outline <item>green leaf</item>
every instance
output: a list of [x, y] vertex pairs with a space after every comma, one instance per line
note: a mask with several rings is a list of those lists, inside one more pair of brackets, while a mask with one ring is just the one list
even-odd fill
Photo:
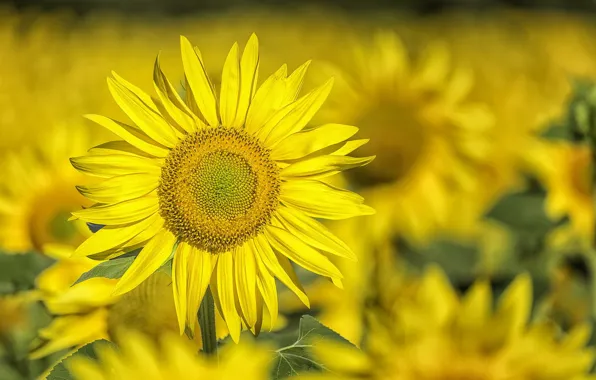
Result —
[[567, 124], [557, 124], [552, 125], [548, 127], [540, 133], [540, 137], [549, 140], [558, 141], [562, 140], [567, 141], [573, 141], [573, 135], [570, 129]]
[[78, 280], [72, 285], [75, 285], [90, 278], [101, 277], [115, 279], [121, 278], [126, 271], [132, 264], [135, 259], [135, 256], [121, 256], [101, 263], [90, 270], [82, 274]]
[[161, 272], [165, 273], [171, 277], [172, 273], [172, 263], [173, 263], [172, 259], [168, 259], [157, 271], [157, 272]]
[[504, 197], [488, 212], [487, 217], [498, 221], [513, 229], [529, 230], [536, 231], [545, 232], [556, 226], [557, 222], [552, 220], [546, 215], [545, 208], [545, 196], [540, 194], [516, 193]]
[[68, 364], [73, 358], [80, 357], [84, 357], [92, 359], [97, 359], [97, 348], [103, 346], [109, 346], [116, 347], [113, 343], [106, 340], [97, 340], [82, 347], [71, 355], [65, 358], [57, 364], [51, 371], [46, 380], [70, 380], [75, 378], [71, 374], [68, 369]]
[[302, 372], [315, 371], [323, 371], [327, 368], [315, 359], [309, 349], [322, 340], [331, 340], [343, 343], [349, 345], [353, 345], [340, 335], [321, 323], [315, 318], [309, 315], [305, 315], [301, 317], [296, 340], [290, 345], [279, 349], [275, 352], [276, 356], [272, 365], [272, 379], [281, 379], [297, 375]]
[[35, 287], [35, 278], [45, 269], [55, 262], [53, 259], [36, 252], [28, 253], [14, 253], [9, 254], [5, 253], [0, 253], [0, 294], [9, 294], [32, 289]]

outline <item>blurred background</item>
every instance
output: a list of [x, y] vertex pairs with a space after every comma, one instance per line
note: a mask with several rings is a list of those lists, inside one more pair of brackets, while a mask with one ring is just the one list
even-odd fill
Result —
[[[359, 255], [359, 263], [337, 262], [345, 275], [343, 291], [298, 269], [313, 307], [308, 311], [288, 292], [280, 295], [280, 307], [286, 316], [280, 330], [295, 329], [299, 315], [310, 312], [357, 346], [365, 342], [379, 315], [388, 314], [400, 320], [412, 305], [400, 297], [425, 281], [429, 267], [438, 266], [460, 298], [479, 280], [489, 284], [495, 301], [522, 272], [531, 275], [532, 297], [527, 303], [532, 321], [550, 320], [562, 334], [579, 326], [592, 326], [596, 318], [594, 150], [596, 143], [596, 3], [587, 0], [509, 1], [469, 0], [272, 1], [238, 0], [26, 0], [0, 3], [0, 373], [1, 380], [38, 378], [72, 349], [98, 339], [108, 339], [117, 326], [135, 326], [150, 334], [176, 327], [172, 301], [164, 297], [167, 279], [153, 279], [139, 301], [133, 293], [124, 300], [111, 298], [112, 280], [100, 279], [90, 289], [70, 285], [97, 263], [67, 258], [72, 250], [92, 232], [88, 226], [67, 222], [70, 212], [87, 205], [75, 187], [87, 180], [71, 168], [68, 158], [84, 154], [88, 148], [116, 138], [81, 117], [89, 112], [124, 119], [108, 91], [105, 80], [112, 70], [146, 91], [152, 92], [152, 71], [157, 53], [169, 78], [182, 78], [178, 44], [181, 33], [199, 46], [216, 86], [229, 47], [237, 40], [242, 45], [254, 31], [261, 44], [260, 78], [265, 78], [285, 62], [291, 70], [308, 60], [314, 60], [304, 86], [306, 90], [330, 76], [335, 76], [335, 89], [312, 123], [342, 122], [359, 126], [358, 138], [371, 140], [356, 153], [378, 156], [370, 166], [353, 170], [338, 180], [363, 195], [378, 214], [328, 225]], [[436, 309], [419, 307], [416, 315], [432, 315]]]

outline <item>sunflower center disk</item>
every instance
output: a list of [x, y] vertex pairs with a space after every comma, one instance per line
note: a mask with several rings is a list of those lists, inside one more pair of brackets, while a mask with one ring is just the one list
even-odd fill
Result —
[[278, 167], [274, 161], [270, 159], [269, 152], [253, 137], [240, 130], [234, 128], [218, 127], [203, 130], [189, 136], [178, 144], [170, 153], [162, 169], [160, 186], [158, 192], [160, 204], [160, 214], [165, 219], [166, 228], [181, 240], [197, 248], [213, 253], [220, 253], [228, 251], [257, 235], [270, 220], [279, 203], [280, 180]]
[[382, 158], [379, 154], [374, 161], [363, 169], [347, 174], [362, 176], [357, 180], [369, 184], [374, 184], [400, 181], [407, 177], [424, 152], [427, 141], [427, 127], [418, 113], [419, 106], [403, 101], [391, 102], [387, 101], [372, 105], [370, 109], [362, 114], [358, 121], [353, 123], [365, 131], [371, 142], [360, 148], [362, 153], [366, 155], [371, 155], [383, 152]]

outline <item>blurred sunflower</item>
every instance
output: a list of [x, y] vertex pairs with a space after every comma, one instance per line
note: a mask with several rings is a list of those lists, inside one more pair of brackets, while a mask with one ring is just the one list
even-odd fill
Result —
[[111, 347], [98, 347], [98, 362], [86, 358], [78, 357], [72, 359], [68, 366], [75, 379], [88, 380], [88, 379], [107, 380], [150, 379], [160, 380], [171, 379], [189, 380], [198, 378], [211, 379], [231, 380], [241, 378], [249, 380], [264, 380], [269, 378], [269, 366], [271, 362], [271, 355], [266, 349], [246, 343], [227, 346], [222, 350], [218, 360], [211, 358], [197, 355], [194, 347], [183, 341], [177, 336], [165, 334], [159, 345], [137, 332], [121, 331], [119, 337], [121, 345], [117, 350]]
[[[114, 331], [121, 328], [136, 329], [154, 338], [159, 336], [164, 331], [178, 331], [178, 326], [172, 294], [170, 277], [162, 272], [155, 273], [133, 291], [123, 296], [112, 296], [117, 280], [99, 277], [94, 278], [72, 285], [81, 275], [99, 263], [87, 258], [69, 258], [73, 249], [68, 247], [52, 246], [45, 253], [59, 259], [57, 263], [40, 274], [37, 280], [37, 286], [41, 293], [43, 302], [54, 318], [51, 324], [39, 331], [39, 341], [29, 356], [33, 359], [40, 358], [61, 350], [79, 347], [98, 339], [111, 339]], [[218, 333], [225, 335], [219, 328]]]
[[[312, 310], [317, 312], [316, 317], [324, 324], [357, 346], [361, 344], [365, 328], [364, 323], [364, 316], [367, 302], [376, 296], [376, 292], [391, 282], [391, 278], [398, 276], [395, 263], [396, 253], [391, 241], [386, 235], [384, 240], [376, 234], [384, 228], [378, 225], [380, 218], [372, 218], [364, 225], [355, 219], [334, 222], [326, 224], [330, 230], [347, 244], [353, 250], [359, 261], [339, 260], [334, 260], [344, 276], [343, 282], [344, 288], [340, 289], [324, 279], [318, 278], [304, 286], [305, 291], [309, 298]], [[308, 310], [287, 291], [279, 293], [279, 307], [282, 312], [288, 314], [308, 314]]]
[[592, 19], [589, 15], [569, 12], [537, 12], [508, 11], [507, 14], [511, 22], [515, 21], [522, 25], [528, 40], [545, 54], [548, 60], [568, 76], [594, 77], [596, 73], [596, 46], [594, 39], [596, 28], [593, 24]]
[[589, 246], [593, 240], [596, 227], [596, 191], [592, 182], [594, 168], [592, 160], [592, 153], [590, 147], [586, 145], [574, 145], [567, 143], [545, 143], [540, 146], [537, 158], [534, 162], [536, 171], [548, 190], [546, 205], [547, 212], [555, 220], [566, 216], [570, 219], [571, 227], [567, 232], [577, 237]]
[[0, 248], [9, 252], [24, 252], [30, 250], [42, 251], [44, 244], [58, 243], [75, 245], [81, 243], [90, 233], [83, 222], [69, 223], [68, 219], [72, 211], [90, 203], [76, 191], [74, 186], [81, 181], [81, 175], [69, 165], [67, 158], [84, 153], [91, 139], [86, 128], [70, 128], [66, 126], [59, 126], [41, 134], [33, 146], [27, 146], [18, 152], [12, 152], [2, 159], [3, 176], [0, 182]]
[[[476, 224], [475, 218], [461, 218], [461, 214], [477, 215], [482, 213], [508, 192], [519, 190], [525, 186], [524, 175], [533, 170], [532, 163], [536, 158], [539, 132], [563, 112], [563, 107], [571, 89], [568, 74], [535, 39], [540, 25], [548, 25], [540, 13], [527, 14], [505, 11], [486, 14], [450, 13], [428, 19], [418, 27], [428, 35], [423, 38], [428, 40], [439, 34], [448, 45], [457, 63], [471, 68], [474, 72], [475, 83], [468, 95], [469, 100], [487, 104], [494, 116], [495, 127], [492, 136], [492, 146], [481, 170], [477, 171], [477, 188], [466, 196], [455, 200], [452, 208], [457, 210], [451, 223], [456, 226], [466, 220]], [[564, 33], [571, 40], [561, 46], [567, 47], [575, 43], [571, 34]], [[567, 61], [567, 55], [560, 54], [561, 61]], [[475, 228], [467, 223], [462, 230]], [[557, 34], [557, 26], [552, 31]]]
[[355, 379], [443, 380], [448, 379], [489, 379], [493, 380], [518, 379], [522, 380], [591, 379], [589, 373], [595, 358], [593, 350], [585, 347], [591, 333], [586, 324], [577, 328], [562, 337], [555, 326], [547, 322], [528, 323], [532, 301], [531, 280], [526, 274], [518, 276], [500, 297], [495, 311], [489, 282], [477, 281], [463, 297], [459, 297], [443, 273], [437, 268], [429, 269], [420, 281], [411, 283], [395, 294], [394, 303], [386, 311], [375, 314], [371, 321], [370, 337], [363, 353], [343, 346], [337, 347], [331, 343], [318, 345], [313, 348], [332, 374], [309, 376], [303, 378]]
[[[39, 338], [30, 355], [31, 359], [36, 359], [73, 347], [78, 348], [99, 339], [113, 340], [115, 331], [122, 329], [137, 330], [149, 337], [157, 338], [165, 331], [178, 332], [178, 321], [173, 297], [171, 277], [164, 272], [156, 272], [133, 290], [121, 296], [112, 295], [118, 280], [99, 277], [89, 279], [74, 285], [81, 275], [100, 263], [87, 258], [71, 258], [74, 249], [66, 246], [48, 245], [45, 253], [59, 261], [40, 274], [37, 279], [37, 294], [54, 318], [50, 325], [39, 331]], [[216, 334], [218, 340], [227, 337], [229, 333], [220, 314], [216, 312]], [[286, 323], [284, 318], [279, 318], [273, 327], [269, 318], [265, 318], [263, 324], [266, 329], [282, 329]], [[201, 348], [202, 344], [200, 328], [196, 330], [193, 340], [197, 348]], [[21, 314], [9, 313], [13, 318], [6, 321], [15, 320]]]
[[439, 229], [445, 227], [451, 199], [474, 185], [475, 171], [487, 153], [492, 125], [491, 115], [483, 105], [467, 102], [466, 97], [473, 84], [471, 73], [465, 69], [452, 69], [448, 51], [443, 44], [431, 44], [417, 57], [410, 59], [406, 48], [398, 36], [391, 32], [376, 33], [372, 43], [358, 43], [347, 50], [351, 55], [345, 58], [340, 54], [322, 72], [332, 71], [337, 83], [328, 103], [321, 111], [317, 120], [327, 121], [331, 120], [357, 125], [372, 142], [361, 148], [362, 153], [381, 152], [375, 161], [364, 169], [353, 171], [351, 179], [360, 186], [380, 185], [370, 192], [371, 202], [379, 201], [377, 218], [387, 218], [400, 234], [414, 241], [423, 242]]
[[[66, 11], [53, 13], [15, 10], [0, 5], [0, 54], [3, 58], [3, 71], [0, 75], [0, 107], [3, 111], [0, 117], [0, 149], [9, 150], [28, 143], [49, 126], [61, 124], [80, 125], [82, 114], [92, 109], [98, 112], [114, 112], [117, 108], [107, 99], [102, 80], [110, 69], [117, 69], [135, 79], [148, 78], [151, 72], [151, 64], [141, 65], [154, 57], [154, 48], [146, 49], [159, 39], [169, 36], [157, 26], [148, 27], [144, 24], [104, 14], [100, 21], [87, 20], [74, 22], [75, 15]], [[31, 103], [36, 105], [35, 112], [30, 112]], [[88, 49], [90, 43], [95, 49]]]
[[305, 130], [305, 126], [325, 100], [332, 86], [331, 80], [298, 99], [309, 61], [288, 76], [284, 65], [258, 88], [256, 84], [259, 59], [257, 38], [253, 34], [240, 58], [238, 45], [234, 44], [224, 64], [219, 102], [204, 67], [200, 52], [181, 36], [182, 59], [186, 77], [186, 100], [181, 99], [156, 62], [154, 76], [159, 101], [115, 74], [108, 82], [113, 97], [136, 125], [130, 126], [99, 115], [88, 115], [91, 119], [124, 139], [93, 148], [87, 156], [72, 158], [77, 170], [106, 180], [79, 190], [98, 204], [72, 214], [75, 218], [106, 226], [78, 247], [76, 256], [112, 257], [145, 245], [118, 283], [115, 290], [118, 295], [132, 290], [159, 268], [173, 253], [173, 289], [181, 333], [187, 326], [194, 329], [198, 307], [209, 285], [233, 339], [238, 341], [242, 323], [257, 333], [261, 326], [263, 307], [267, 308], [274, 325], [278, 312], [275, 276], [289, 287], [308, 306], [308, 301], [288, 259], [319, 275], [330, 278], [340, 287], [342, 275], [327, 255], [355, 258], [349, 248], [313, 218], [342, 219], [375, 213], [358, 194], [329, 185], [319, 180], [350, 168], [365, 165], [375, 157], [354, 158], [347, 155], [364, 142], [344, 142], [357, 132], [357, 127], [333, 124]]
[[10, 334], [20, 328], [27, 327], [29, 320], [28, 309], [31, 303], [39, 299], [37, 292], [31, 291], [10, 295], [4, 295], [0, 296], [0, 336]]

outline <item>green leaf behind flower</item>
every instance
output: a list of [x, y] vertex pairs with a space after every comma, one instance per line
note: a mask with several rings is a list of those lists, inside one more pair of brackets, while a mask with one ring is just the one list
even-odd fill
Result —
[[295, 342], [288, 346], [280, 348], [275, 352], [276, 356], [272, 365], [272, 379], [282, 379], [293, 376], [303, 372], [314, 371], [324, 371], [326, 368], [314, 358], [310, 350], [314, 345], [323, 340], [330, 340], [340, 342], [349, 345], [353, 345], [340, 335], [328, 327], [324, 325], [315, 318], [309, 315], [305, 315], [301, 317]]
[[91, 278], [100, 277], [108, 278], [113, 279], [117, 279], [121, 278], [128, 268], [131, 266], [135, 259], [135, 256], [121, 256], [101, 263], [96, 266], [90, 270], [82, 274], [80, 277], [73, 285], [75, 285]]
[[73, 380], [74, 378], [68, 369], [68, 364], [73, 358], [82, 357], [93, 359], [97, 359], [97, 348], [103, 346], [115, 346], [114, 344], [106, 340], [97, 340], [82, 347], [74, 353], [72, 355], [68, 356], [58, 363], [51, 371], [46, 380]]
[[37, 252], [23, 253], [4, 253], [0, 252], [0, 295], [5, 294], [12, 294], [21, 291], [32, 290], [35, 286], [35, 279], [41, 272], [52, 264], [54, 260]]

